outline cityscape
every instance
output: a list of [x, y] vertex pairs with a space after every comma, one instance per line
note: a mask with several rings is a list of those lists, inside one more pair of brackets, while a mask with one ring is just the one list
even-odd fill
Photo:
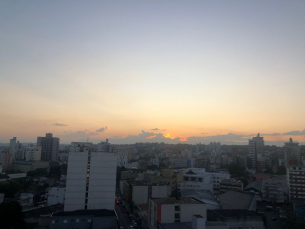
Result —
[[104, 1], [0, 1], [0, 229], [305, 229], [305, 41], [305, 0], [284, 1], [197, 0], [153, 1], [128, 0]]

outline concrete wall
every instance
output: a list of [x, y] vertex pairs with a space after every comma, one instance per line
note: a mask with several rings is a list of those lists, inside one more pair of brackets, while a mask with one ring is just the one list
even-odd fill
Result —
[[48, 192], [48, 205], [63, 204], [64, 204], [65, 194], [65, 188], [52, 187]]
[[135, 205], [143, 204], [148, 202], [148, 186], [133, 186], [132, 197], [133, 202], [134, 200]]
[[204, 204], [184, 204], [180, 205], [180, 221], [183, 222], [191, 222], [192, 220], [192, 216], [195, 215], [200, 215], [206, 218], [206, 208]]

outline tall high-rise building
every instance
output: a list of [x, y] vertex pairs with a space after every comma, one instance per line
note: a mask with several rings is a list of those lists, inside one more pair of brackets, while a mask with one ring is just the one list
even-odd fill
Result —
[[287, 166], [296, 164], [299, 165], [301, 164], [300, 149], [299, 143], [294, 143], [291, 137], [289, 141], [290, 142], [286, 142], [284, 148], [284, 152], [285, 158], [287, 165]]
[[44, 137], [37, 137], [37, 146], [41, 146], [41, 160], [52, 161], [56, 161], [58, 160], [59, 146], [59, 138], [54, 137], [53, 138], [52, 133], [46, 133], [46, 136]]
[[263, 153], [264, 151], [264, 141], [262, 136], [261, 138], [259, 132], [257, 136], [252, 138], [252, 140], [249, 140], [249, 158], [251, 158], [252, 168], [250, 169], [257, 170], [257, 154]]
[[10, 139], [10, 144], [9, 153], [11, 154], [11, 158], [14, 159], [15, 159], [16, 155], [15, 154], [17, 150], [16, 147], [18, 145], [17, 142], [17, 138], [15, 137], [12, 138], [14, 139]]
[[66, 193], [64, 211], [71, 211], [85, 209], [101, 209], [114, 210], [115, 198], [116, 176], [117, 160], [117, 156], [116, 154], [103, 151], [94, 151], [92, 148], [92, 143], [86, 142], [72, 142], [70, 149], [67, 174]]

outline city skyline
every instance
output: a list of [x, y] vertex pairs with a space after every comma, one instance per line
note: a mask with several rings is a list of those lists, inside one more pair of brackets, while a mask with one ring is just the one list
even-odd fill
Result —
[[37, 137], [50, 132], [62, 142], [68, 144], [73, 141], [86, 141], [88, 137], [94, 143], [109, 138], [113, 144], [142, 142], [195, 143], [215, 141], [224, 144], [247, 144], [249, 139], [260, 132], [266, 143], [273, 142], [282, 146], [291, 138], [301, 144], [305, 142], [304, 97], [305, 71], [303, 61], [305, 57], [305, 5], [304, 1], [250, 2], [205, 2], [201, 1], [147, 2], [130, 1], [85, 3], [80, 1], [55, 2], [0, 2], [1, 25], [0, 64], [0, 130], [0, 143], [7, 143], [14, 135], [22, 142], [34, 142]]

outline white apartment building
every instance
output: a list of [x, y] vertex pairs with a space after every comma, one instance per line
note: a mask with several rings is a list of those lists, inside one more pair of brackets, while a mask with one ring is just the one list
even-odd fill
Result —
[[281, 203], [288, 202], [288, 194], [289, 190], [286, 175], [282, 175], [280, 176], [274, 176], [269, 179], [265, 180], [262, 181], [262, 191], [261, 189], [262, 195], [262, 199], [265, 201]]
[[63, 187], [51, 187], [48, 192], [48, 206], [53, 205], [60, 204], [64, 204], [65, 197], [65, 193], [66, 189]]
[[290, 201], [293, 202], [305, 202], [305, 166], [303, 165], [291, 165], [287, 167], [287, 176], [289, 188]]
[[72, 141], [69, 156], [67, 175], [66, 192], [64, 211], [71, 211], [85, 209], [101, 209], [114, 210], [115, 198], [117, 156], [113, 153], [99, 152], [91, 152], [92, 143], [84, 142], [73, 142]]
[[180, 170], [183, 174], [184, 177], [184, 181], [193, 182], [194, 185], [198, 185], [198, 183], [202, 183], [211, 184], [213, 185], [213, 193], [215, 194], [219, 194], [219, 183], [224, 179], [230, 179], [230, 175], [229, 173], [221, 172], [206, 172], [205, 169], [201, 168], [192, 168], [190, 169], [184, 169]]
[[256, 170], [257, 168], [257, 154], [264, 153], [264, 141], [262, 136], [261, 138], [259, 132], [257, 136], [258, 137], [253, 137], [252, 140], [249, 140], [249, 158], [251, 158], [252, 166], [252, 168], [250, 169]]
[[119, 151], [117, 154], [117, 166], [122, 167], [123, 165], [126, 169], [128, 162], [128, 151]]
[[25, 154], [25, 160], [28, 161], [40, 161], [41, 159], [41, 152], [42, 148], [41, 146], [31, 147], [28, 146], [24, 148]]

